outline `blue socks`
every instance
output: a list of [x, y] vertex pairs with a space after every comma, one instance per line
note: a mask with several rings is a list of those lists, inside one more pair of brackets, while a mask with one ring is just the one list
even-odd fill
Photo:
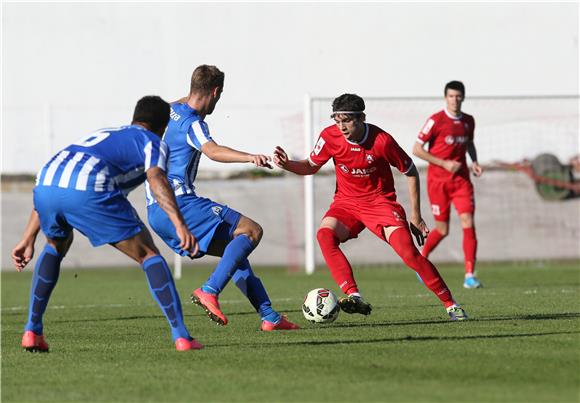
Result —
[[150, 290], [153, 297], [157, 302], [164, 313], [171, 327], [172, 337], [174, 341], [179, 338], [187, 338], [189, 341], [191, 338], [184, 324], [182, 309], [180, 300], [169, 268], [165, 260], [162, 256], [159, 255], [148, 258], [143, 262], [142, 267], [145, 272], [149, 285]]
[[240, 264], [248, 257], [255, 247], [247, 235], [243, 234], [232, 239], [225, 248], [223, 255], [215, 269], [206, 282], [202, 287], [202, 291], [214, 294], [219, 294], [227, 284], [235, 271], [239, 268]]
[[39, 335], [43, 335], [43, 329], [42, 318], [47, 306], [52, 292], [58, 280], [60, 269], [61, 258], [55, 249], [51, 246], [46, 244], [36, 263], [33, 275], [30, 295], [28, 320], [24, 331], [32, 331]]
[[262, 320], [266, 320], [273, 323], [277, 323], [280, 319], [280, 315], [272, 309], [271, 302], [261, 281], [253, 272], [249, 262], [246, 258], [234, 274], [233, 279], [237, 286], [248, 299], [259, 314]]

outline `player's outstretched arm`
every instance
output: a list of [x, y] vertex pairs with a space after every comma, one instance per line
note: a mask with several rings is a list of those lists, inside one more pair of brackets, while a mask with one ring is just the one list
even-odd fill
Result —
[[420, 180], [417, 168], [414, 165], [406, 174], [411, 205], [410, 229], [412, 233], [415, 237], [420, 247], [424, 244], [424, 240], [428, 235], [429, 231], [423, 219], [422, 219], [420, 203]]
[[477, 151], [475, 145], [473, 141], [470, 141], [467, 147], [467, 151], [472, 161], [472, 170], [474, 174], [476, 177], [480, 177], [483, 173], [483, 169], [478, 163], [477, 155]]
[[226, 146], [219, 145], [213, 141], [208, 141], [202, 145], [201, 149], [202, 153], [212, 160], [217, 162], [230, 163], [238, 162], [239, 163], [252, 163], [257, 167], [262, 167], [272, 169], [270, 164], [271, 158], [268, 156], [260, 154], [252, 154], [236, 150]]
[[413, 147], [412, 153], [421, 159], [430, 163], [441, 167], [452, 173], [458, 172], [461, 167], [461, 163], [453, 160], [447, 160], [441, 159], [435, 156], [426, 150], [425, 150], [423, 145], [418, 142], [416, 142]]
[[312, 165], [307, 159], [303, 160], [290, 160], [286, 152], [279, 146], [277, 146], [274, 151], [273, 162], [280, 168], [299, 175], [311, 175], [316, 173], [321, 168], [318, 166]]
[[147, 170], [147, 179], [157, 201], [160, 207], [166, 212], [176, 229], [176, 233], [181, 242], [180, 247], [189, 252], [194, 256], [198, 253], [199, 248], [198, 243], [195, 237], [189, 230], [179, 210], [173, 191], [168, 182], [165, 172], [160, 167], [153, 167]]
[[40, 223], [38, 213], [33, 209], [30, 215], [29, 220], [26, 226], [21, 240], [13, 249], [11, 255], [14, 265], [17, 271], [21, 272], [32, 259], [34, 255], [34, 247], [37, 236], [40, 230]]

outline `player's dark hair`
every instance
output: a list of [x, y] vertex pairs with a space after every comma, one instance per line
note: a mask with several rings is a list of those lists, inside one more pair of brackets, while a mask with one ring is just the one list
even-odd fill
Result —
[[360, 112], [362, 113], [365, 109], [365, 104], [363, 98], [355, 94], [343, 94], [336, 98], [335, 98], [332, 104], [332, 108], [333, 112], [342, 111]]
[[170, 117], [170, 105], [159, 96], [145, 96], [138, 101], [134, 111], [132, 123], [145, 123], [149, 126], [150, 130], [156, 133], [162, 133], [167, 125]]
[[217, 87], [223, 88], [225, 74], [215, 66], [211, 65], [200, 65], [193, 71], [190, 84], [190, 93], [199, 93], [203, 95], [210, 94], [213, 89]]
[[444, 94], [446, 97], [448, 89], [456, 90], [457, 91], [461, 92], [462, 96], [465, 97], [465, 88], [464, 84], [460, 81], [450, 81], [445, 85]]

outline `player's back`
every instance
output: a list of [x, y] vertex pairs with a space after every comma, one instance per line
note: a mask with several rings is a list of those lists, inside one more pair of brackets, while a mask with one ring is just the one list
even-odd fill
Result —
[[70, 145], [55, 155], [39, 172], [37, 178], [37, 186], [50, 186], [83, 191], [108, 192], [120, 192], [126, 195], [137, 186], [144, 182], [146, 176], [145, 171], [152, 166], [159, 166], [164, 169], [167, 152], [167, 148], [158, 136], [140, 126], [133, 125], [114, 128], [105, 128], [89, 135]]
[[[197, 175], [199, 163], [202, 155], [201, 149], [202, 145], [211, 139], [207, 125], [201, 118], [195, 110], [185, 103], [175, 103], [171, 105], [170, 120], [164, 136], [164, 140], [170, 150], [167, 177], [174, 190], [176, 196], [187, 194], [194, 194], [194, 182]], [[152, 200], [148, 200], [149, 205]]]

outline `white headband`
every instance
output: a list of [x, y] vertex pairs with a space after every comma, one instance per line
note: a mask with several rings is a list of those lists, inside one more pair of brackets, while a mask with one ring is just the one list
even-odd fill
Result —
[[332, 116], [342, 114], [360, 114], [365, 113], [362, 111], [334, 111], [332, 114]]

